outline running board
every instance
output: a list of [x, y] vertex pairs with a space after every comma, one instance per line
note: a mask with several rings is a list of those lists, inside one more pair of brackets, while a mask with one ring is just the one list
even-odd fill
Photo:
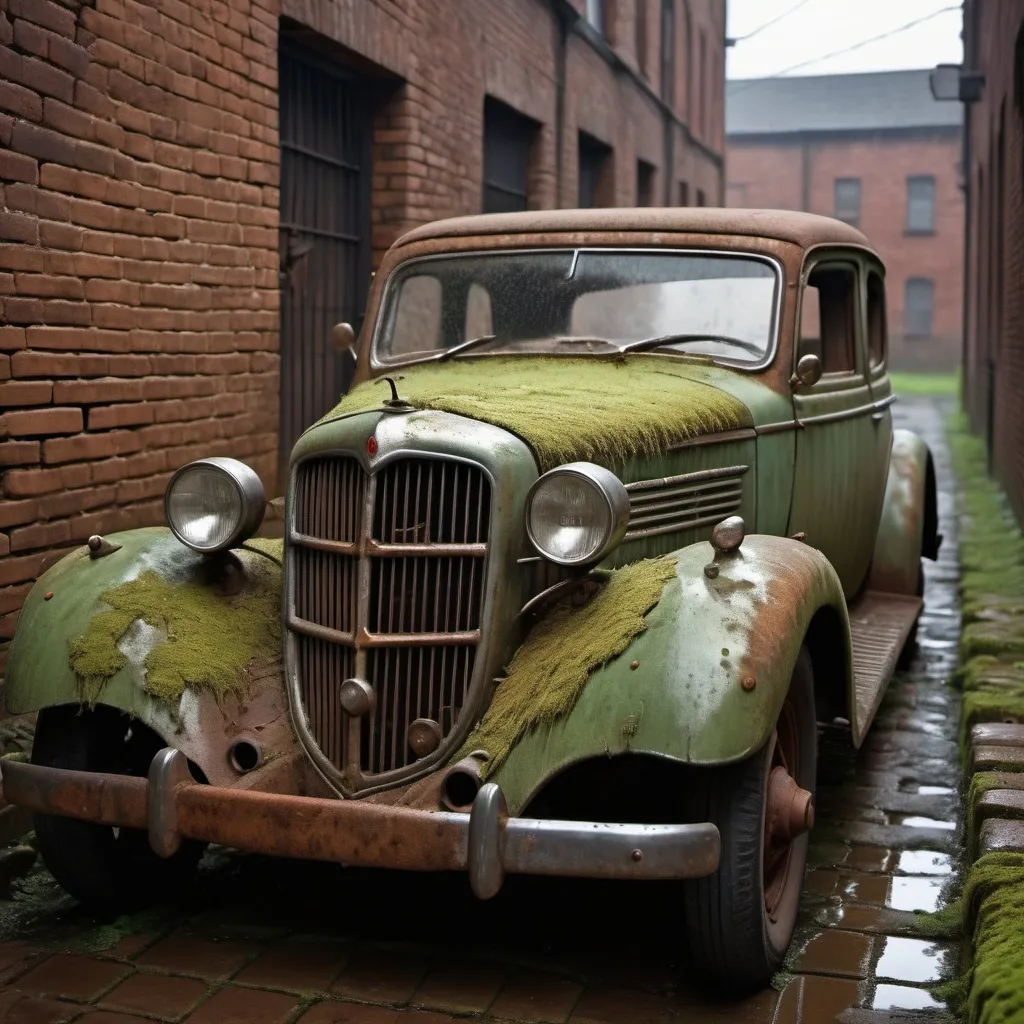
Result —
[[853, 658], [855, 698], [851, 728], [853, 742], [856, 747], [860, 746], [873, 720], [907, 638], [920, 613], [923, 603], [920, 597], [867, 590], [849, 609]]

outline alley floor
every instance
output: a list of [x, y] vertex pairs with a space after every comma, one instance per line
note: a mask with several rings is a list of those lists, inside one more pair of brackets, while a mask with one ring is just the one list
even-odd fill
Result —
[[938, 564], [927, 566], [926, 602], [917, 655], [909, 670], [897, 676], [863, 749], [856, 757], [828, 743], [829, 780], [821, 785], [803, 913], [789, 963], [774, 987], [746, 1000], [709, 1000], [685, 971], [686, 954], [672, 905], [678, 894], [659, 885], [635, 886], [511, 878], [494, 901], [477, 903], [462, 877], [416, 876], [266, 859], [219, 851], [209, 855], [187, 902], [109, 923], [85, 917], [40, 868], [14, 886], [15, 898], [0, 905], [0, 1020], [12, 1024], [134, 1024], [146, 1020], [217, 1024], [443, 1024], [455, 1017], [574, 1024], [659, 1024], [663, 1021], [811, 1024], [837, 1019], [853, 1024], [946, 1019], [925, 988], [939, 977], [950, 950], [913, 936], [914, 911], [935, 909], [956, 862], [959, 816], [956, 694], [944, 685], [956, 662], [958, 627], [953, 489], [943, 430], [946, 407], [931, 399], [912, 399], [895, 406], [897, 425], [918, 429], [934, 451], [940, 483], [940, 530], [946, 536]]

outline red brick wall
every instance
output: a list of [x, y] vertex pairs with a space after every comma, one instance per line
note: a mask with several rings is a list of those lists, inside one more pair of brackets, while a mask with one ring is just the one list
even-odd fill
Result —
[[[898, 369], [951, 370], [959, 363], [962, 343], [962, 316], [964, 203], [958, 180], [961, 145], [959, 131], [932, 136], [747, 143], [731, 139], [727, 149], [727, 189], [729, 206], [801, 209], [831, 216], [834, 212], [834, 181], [842, 176], [861, 178], [861, 217], [859, 226], [885, 260], [891, 366]], [[904, 291], [907, 278], [931, 278], [934, 282], [933, 336], [925, 339], [904, 337]], [[935, 176], [935, 232], [931, 235], [908, 235], [905, 231], [908, 176], [920, 174]]]
[[1020, 519], [1024, 522], [1024, 267], [1024, 99], [1015, 84], [1024, 68], [1024, 0], [968, 0], [965, 12], [965, 64], [985, 74], [985, 85], [980, 101], [970, 105], [969, 256], [966, 294], [967, 316], [964, 369], [964, 400], [973, 428], [988, 439], [993, 469], [1000, 479]]
[[0, 469], [0, 666], [24, 595], [41, 569], [90, 535], [160, 521], [163, 490], [172, 471], [187, 461], [215, 453], [244, 458], [267, 479], [275, 468], [277, 383], [276, 329], [277, 283], [276, 11], [260, 0], [192, 5], [176, 0], [98, 0], [95, 7], [49, 0], [0, 0]]

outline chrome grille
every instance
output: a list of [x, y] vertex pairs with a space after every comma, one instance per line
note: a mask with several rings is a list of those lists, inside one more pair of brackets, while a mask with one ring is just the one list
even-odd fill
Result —
[[748, 466], [734, 466], [637, 482], [627, 485], [630, 502], [630, 518], [625, 540], [639, 539], [716, 523], [738, 511], [742, 501], [743, 478]]
[[[409, 458], [391, 463], [370, 477], [353, 457], [312, 458], [297, 466], [290, 517], [289, 626], [297, 636], [297, 682], [312, 739], [353, 789], [368, 784], [368, 777], [409, 769], [416, 760], [406, 741], [408, 726], [421, 717], [437, 722], [446, 737], [455, 726], [471, 687], [476, 650], [480, 637], [491, 498], [489, 481], [477, 466], [445, 459]], [[340, 708], [340, 683], [353, 677], [366, 681], [374, 689], [374, 709], [353, 724]]]

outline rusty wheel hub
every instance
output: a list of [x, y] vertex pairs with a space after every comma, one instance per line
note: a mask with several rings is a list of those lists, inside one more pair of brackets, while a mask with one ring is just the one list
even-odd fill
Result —
[[812, 827], [814, 822], [813, 798], [810, 792], [800, 787], [784, 766], [778, 765], [773, 768], [769, 777], [766, 810], [766, 825], [770, 838], [771, 845], [788, 844]]
[[797, 720], [792, 706], [786, 702], [777, 726], [765, 796], [763, 875], [765, 905], [769, 919], [774, 922], [789, 880], [793, 843], [814, 825], [813, 794], [801, 787], [794, 776], [799, 774], [799, 738]]

